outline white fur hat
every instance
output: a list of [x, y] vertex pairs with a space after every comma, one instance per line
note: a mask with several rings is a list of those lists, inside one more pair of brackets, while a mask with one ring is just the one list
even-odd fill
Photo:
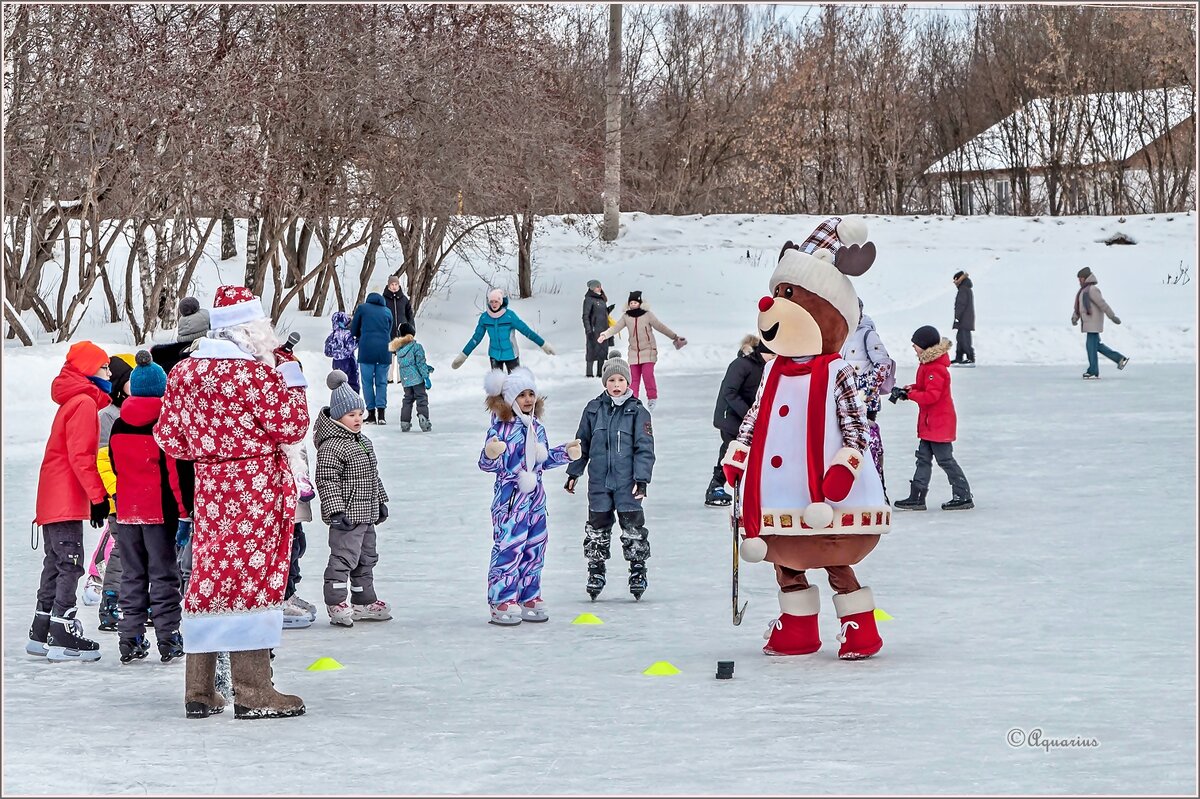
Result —
[[864, 221], [854, 218], [830, 217], [821, 223], [799, 248], [786, 247], [770, 280], [769, 287], [772, 293], [781, 282], [800, 286], [824, 298], [842, 314], [850, 331], [856, 330], [861, 314], [857, 295], [848, 277], [833, 264], [837, 251], [847, 245], [867, 242], [867, 228]]
[[507, 405], [512, 405], [519, 394], [528, 389], [538, 396], [538, 392], [535, 376], [528, 367], [518, 367], [506, 374], [502, 369], [493, 369], [485, 377], [485, 391], [488, 396], [502, 395]]

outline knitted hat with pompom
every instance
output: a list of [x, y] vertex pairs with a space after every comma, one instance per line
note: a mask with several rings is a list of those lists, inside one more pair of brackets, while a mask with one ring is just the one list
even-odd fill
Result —
[[328, 374], [326, 382], [332, 393], [329, 408], [330, 416], [335, 422], [354, 410], [365, 410], [365, 403], [362, 397], [348, 385], [348, 375], [342, 370], [335, 369]]
[[153, 362], [151, 355], [147, 350], [139, 350], [135, 357], [136, 366], [132, 371], [129, 378], [129, 392], [132, 397], [162, 397], [165, 393], [167, 378], [165, 371], [157, 364]]

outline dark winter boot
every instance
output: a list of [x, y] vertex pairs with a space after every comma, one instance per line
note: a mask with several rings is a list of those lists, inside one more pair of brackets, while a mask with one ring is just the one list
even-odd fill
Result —
[[958, 497], [956, 496], [949, 501], [941, 505], [942, 510], [946, 511], [957, 510], [968, 510], [974, 508], [973, 497]]
[[640, 600], [642, 595], [648, 587], [647, 572], [647, 568], [645, 562], [631, 562], [629, 567], [630, 571], [629, 576], [629, 589], [635, 600]]
[[709, 506], [729, 506], [732, 502], [732, 497], [724, 490], [725, 478], [722, 467], [718, 466], [714, 468], [713, 476], [711, 480], [706, 493], [705, 504]]
[[157, 647], [159, 651], [161, 662], [167, 663], [173, 660], [184, 656], [183, 640], [179, 631], [175, 631], [157, 640]]
[[588, 569], [589, 574], [586, 588], [587, 592], [593, 601], [597, 598], [605, 586], [606, 582], [606, 564], [602, 561], [593, 561], [589, 562]]
[[60, 616], [52, 615], [47, 641], [47, 658], [52, 661], [94, 661], [100, 659], [99, 644], [83, 637], [83, 624], [76, 619], [76, 608], [71, 608]]
[[376, 423], [380, 425], [386, 425], [385, 412], [385, 408], [377, 408], [377, 414]]
[[185, 688], [185, 712], [187, 718], [203, 718], [223, 712], [225, 702], [223, 696], [215, 688], [217, 653], [204, 653], [202, 654], [187, 654], [186, 659]]
[[31, 655], [42, 657], [47, 655], [47, 641], [51, 620], [51, 612], [38, 610], [30, 629], [25, 651]]
[[234, 693], [235, 717], [241, 719], [285, 718], [304, 715], [305, 705], [301, 697], [279, 693], [273, 686], [271, 672], [270, 655], [267, 649], [235, 652], [230, 653]]
[[376, 424], [376, 409], [369, 409], [366, 416], [364, 420], [364, 424]]
[[103, 591], [102, 601], [99, 610], [99, 619], [98, 630], [108, 632], [117, 631], [120, 615], [117, 592], [111, 589]]
[[910, 494], [908, 498], [896, 501], [893, 507], [899, 510], [920, 511], [927, 510], [925, 501], [928, 489], [918, 489], [915, 484], [910, 482]]
[[149, 643], [144, 634], [140, 634], [135, 637], [129, 638], [122, 638], [119, 640], [120, 662], [124, 664], [132, 662], [134, 660], [140, 660], [146, 658], [149, 650]]

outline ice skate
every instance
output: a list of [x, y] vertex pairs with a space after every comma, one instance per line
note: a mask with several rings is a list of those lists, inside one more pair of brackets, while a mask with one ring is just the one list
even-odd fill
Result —
[[45, 611], [36, 611], [34, 620], [31, 626], [25, 649], [26, 653], [34, 656], [45, 657], [47, 653], [47, 639], [50, 627], [51, 619], [50, 613]]
[[82, 597], [82, 601], [85, 606], [93, 606], [97, 605], [101, 602], [103, 589], [102, 579], [96, 576], [89, 575], [84, 587]]
[[108, 632], [117, 631], [117, 624], [120, 618], [120, 612], [118, 604], [117, 592], [110, 589], [103, 592], [103, 595], [99, 610], [99, 619], [98, 630]]
[[548, 621], [548, 615], [545, 609], [545, 603], [539, 596], [526, 602], [521, 604], [521, 618], [523, 622], [539, 623]]
[[352, 616], [354, 621], [384, 621], [392, 619], [392, 615], [388, 604], [381, 600], [377, 600], [367, 605], [360, 605], [356, 604], [352, 606]]
[[58, 662], [75, 660], [87, 662], [99, 660], [101, 656], [98, 643], [83, 637], [83, 625], [76, 617], [76, 608], [71, 608], [61, 616], [52, 616], [47, 641], [47, 659]]
[[283, 609], [283, 621], [282, 625], [284, 629], [303, 629], [311, 626], [314, 620], [307, 609], [295, 602], [295, 596], [284, 602]]
[[640, 562], [630, 563], [629, 585], [629, 589], [635, 600], [639, 600], [648, 587], [647, 570], [645, 563]]
[[605, 564], [602, 560], [589, 563], [589, 574], [586, 587], [587, 592], [593, 601], [597, 598], [605, 586], [606, 582], [606, 573]]
[[131, 638], [120, 638], [119, 643], [120, 663], [126, 664], [136, 660], [140, 660], [147, 657], [149, 649], [149, 643], [144, 634], [140, 634]]
[[181, 635], [177, 630], [164, 637], [157, 639], [157, 646], [161, 662], [167, 663], [173, 660], [184, 657], [183, 640]]
[[290, 602], [306, 611], [312, 621], [315, 621], [317, 613], [317, 608], [314, 604], [307, 601], [302, 598], [297, 594], [295, 594], [291, 597]]
[[348, 603], [344, 601], [336, 605], [328, 605], [327, 610], [330, 620], [331, 625], [351, 627], [354, 625], [354, 612]]
[[519, 625], [522, 621], [522, 615], [520, 607], [516, 602], [505, 602], [491, 607], [491, 617], [489, 623], [500, 626], [514, 626]]
[[713, 476], [706, 493], [705, 504], [709, 506], [720, 507], [729, 506], [732, 502], [732, 496], [725, 489], [725, 478], [722, 468], [718, 466], [714, 468]]

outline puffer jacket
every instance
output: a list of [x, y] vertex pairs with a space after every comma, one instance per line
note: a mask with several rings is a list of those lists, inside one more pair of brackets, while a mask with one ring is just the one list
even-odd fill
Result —
[[1104, 299], [1097, 285], [1098, 280], [1094, 274], [1086, 278], [1084, 284], [1077, 293], [1075, 300], [1074, 312], [1072, 316], [1072, 324], [1081, 323], [1081, 329], [1083, 333], [1103, 333], [1104, 317], [1108, 316], [1115, 323], [1120, 324], [1119, 320], [1109, 305]]
[[416, 328], [414, 315], [410, 299], [404, 293], [402, 289], [396, 292], [385, 288], [382, 294], [386, 306], [392, 314], [393, 322], [391, 334], [392, 339], [399, 336], [399, 326], [406, 322]]
[[518, 354], [514, 342], [514, 331], [521, 333], [540, 347], [544, 345], [544, 339], [535, 332], [508, 307], [508, 298], [505, 296], [499, 315], [494, 316], [487, 311], [480, 314], [474, 334], [461, 352], [468, 357], [486, 334], [489, 339], [488, 357], [499, 361], [508, 361], [517, 358]]
[[679, 337], [666, 326], [643, 304], [641, 308], [634, 310], [626, 310], [618, 322], [604, 332], [609, 337], [615, 337], [622, 329], [628, 329], [630, 333], [630, 340], [627, 360], [631, 365], [657, 362], [658, 349], [654, 331], [658, 330], [673, 341]]
[[161, 413], [163, 401], [157, 397], [131, 397], [123, 402], [120, 419], [113, 426], [109, 446], [111, 464], [119, 489], [115, 497], [117, 520], [124, 524], [165, 524], [171, 528], [182, 518], [190, 518], [190, 505], [194, 495], [194, 474], [191, 461], [177, 461], [164, 453], [153, 437], [153, 428]]
[[729, 364], [720, 388], [714, 412], [713, 423], [714, 427], [736, 438], [743, 419], [755, 400], [765, 366], [764, 356], [753, 349], [758, 340], [752, 336], [747, 336], [743, 341], [737, 358]]
[[966, 277], [959, 283], [955, 300], [953, 329], [971, 331], [975, 330], [975, 312], [973, 298], [973, 284], [970, 277]]
[[940, 443], [954, 442], [956, 435], [956, 414], [951, 393], [950, 361], [948, 353], [951, 347], [950, 339], [943, 338], [940, 343], [922, 352], [919, 357], [921, 364], [918, 368], [914, 383], [907, 387], [908, 398], [919, 405], [917, 433], [919, 439]]
[[585, 334], [585, 350], [587, 359], [592, 361], [599, 360], [604, 360], [608, 352], [607, 344], [596, 341], [600, 333], [609, 327], [608, 309], [605, 296], [589, 289], [585, 295], [583, 302], [582, 320]]
[[355, 357], [355, 352], [358, 342], [350, 331], [352, 321], [350, 315], [342, 311], [337, 311], [331, 317], [332, 331], [325, 341], [324, 346], [324, 355], [334, 359], [350, 359]]
[[[589, 497], [615, 491], [619, 500], [627, 499], [635, 505], [640, 504], [630, 497], [635, 481], [650, 484], [655, 460], [653, 432], [650, 413], [636, 397], [630, 396], [619, 406], [605, 393], [591, 400], [582, 413], [576, 436], [581, 444], [581, 458], [570, 463], [567, 470], [569, 476], [578, 478], [587, 469]], [[619, 502], [617, 510], [626, 510]]]
[[389, 349], [395, 353], [401, 382], [403, 386], [410, 387], [424, 384], [426, 379], [434, 368], [427, 363], [424, 349], [422, 345], [416, 342], [412, 335], [405, 335], [393, 340], [389, 345]]
[[329, 408], [325, 407], [317, 414], [313, 436], [317, 451], [315, 475], [316, 488], [320, 497], [322, 520], [328, 525], [336, 514], [343, 513], [350, 524], [376, 524], [379, 520], [379, 505], [388, 501], [388, 497], [378, 473], [378, 465], [371, 441], [360, 433], [354, 433], [330, 417]]
[[389, 364], [392, 358], [387, 346], [391, 339], [393, 318], [382, 296], [378, 293], [372, 292], [367, 296], [366, 301], [356, 309], [351, 324], [350, 332], [358, 342], [358, 362], [365, 364]]
[[99, 410], [111, 404], [111, 398], [72, 365], [66, 363], [51, 385], [51, 399], [60, 406], [55, 416], [40, 469], [37, 490], [35, 524], [42, 525], [57, 522], [90, 519], [90, 504], [104, 501], [108, 495], [97, 468], [97, 455], [99, 447]]

